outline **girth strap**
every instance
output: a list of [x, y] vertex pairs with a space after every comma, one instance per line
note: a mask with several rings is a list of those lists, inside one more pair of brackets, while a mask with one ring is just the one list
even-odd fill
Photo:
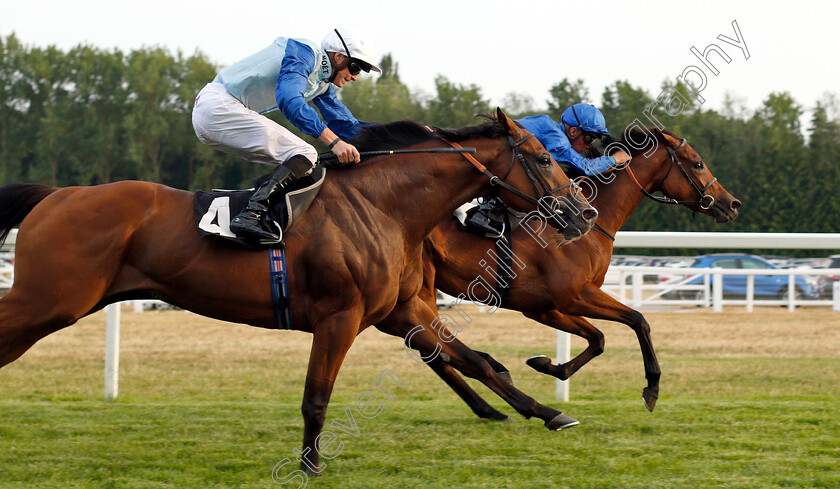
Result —
[[275, 322], [278, 329], [292, 329], [291, 319], [289, 307], [289, 292], [287, 270], [285, 256], [285, 251], [283, 247], [269, 250], [270, 266], [270, 276]]
[[513, 269], [513, 255], [501, 248], [506, 245], [507, 249], [512, 251], [511, 227], [509, 214], [505, 211], [505, 225], [502, 236], [495, 240], [499, 259], [497, 266], [497, 290], [502, 308], [507, 308], [510, 302], [510, 297], [512, 282], [515, 276]]

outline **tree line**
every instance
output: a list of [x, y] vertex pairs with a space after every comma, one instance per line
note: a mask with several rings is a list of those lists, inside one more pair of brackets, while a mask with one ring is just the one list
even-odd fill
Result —
[[[80, 45], [65, 52], [54, 47], [26, 46], [13, 34], [0, 39], [0, 184], [16, 181], [31, 181], [60, 186], [98, 184], [127, 179], [149, 180], [188, 190], [244, 187], [268, 169], [210, 149], [199, 142], [193, 132], [190, 115], [195, 95], [220, 69], [200, 51], [188, 57], [156, 46], [127, 52]], [[694, 103], [682, 87], [663, 82], [662, 88], [682, 93], [686, 106], [676, 115], [668, 115], [662, 106], [651, 110], [657, 95], [622, 79], [605, 88], [599, 101], [593, 99], [582, 80], [567, 77], [551, 87], [541, 110], [531, 98], [513, 91], [502, 101], [502, 108], [513, 118], [544, 113], [557, 119], [572, 102], [594, 102], [602, 111], [614, 136], [634, 121], [652, 126], [651, 115], [673, 133], [688, 139], [728, 191], [745, 203], [740, 218], [722, 228], [703, 216], [692, 217], [686, 208], [644, 202], [623, 229], [632, 230], [785, 232], [837, 232], [840, 227], [840, 101], [829, 92], [813, 107], [803, 107], [787, 92], [772, 93], [754, 111], [730, 96], [719, 111]], [[388, 54], [380, 61], [384, 72], [378, 77], [364, 77], [341, 90], [340, 97], [359, 119], [378, 123], [407, 118], [443, 128], [479, 124], [476, 114], [491, 113], [493, 108], [477, 84], [460, 85], [439, 74], [433, 95], [413, 91], [400, 79], [397, 62]], [[296, 130], [276, 111], [267, 115], [326, 152], [321, 144]], [[807, 109], [811, 115], [806, 128], [801, 128], [800, 119]]]

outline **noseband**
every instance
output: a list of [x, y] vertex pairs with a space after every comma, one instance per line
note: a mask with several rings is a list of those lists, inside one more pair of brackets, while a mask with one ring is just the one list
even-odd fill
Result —
[[[701, 188], [691, 177], [676, 154], [686, 143], [686, 139], [682, 138], [679, 146], [675, 149], [669, 146], [666, 146], [672, 161], [682, 172], [692, 187], [697, 191], [700, 198], [696, 201], [681, 201], [667, 197], [654, 195], [650, 193], [639, 183], [628, 164], [626, 168], [629, 174], [645, 196], [662, 204], [677, 205], [681, 204], [686, 205], [695, 205], [699, 208], [706, 210], [710, 208], [715, 202], [714, 197], [706, 193], [710, 186], [716, 182], [718, 178], [714, 178], [707, 184]], [[663, 179], [663, 182], [667, 178], [673, 166], [671, 166]]]

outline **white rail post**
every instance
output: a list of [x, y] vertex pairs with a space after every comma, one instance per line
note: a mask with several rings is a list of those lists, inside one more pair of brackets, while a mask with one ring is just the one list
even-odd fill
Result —
[[754, 302], [754, 289], [755, 275], [749, 274], [747, 277], [746, 303], [746, 312], [753, 312]]
[[120, 303], [115, 303], [106, 306], [106, 312], [107, 316], [106, 325], [106, 344], [105, 367], [105, 400], [110, 401], [115, 400], [118, 394], [119, 349], [120, 323]]
[[840, 281], [836, 281], [833, 285], [833, 310], [840, 313]]
[[634, 271], [632, 274], [632, 289], [633, 297], [632, 301], [633, 307], [637, 309], [642, 306], [642, 283], [643, 281], [641, 272]]
[[626, 292], [626, 273], [623, 269], [619, 273], [619, 288], [620, 300], [625, 306], [628, 302]]
[[722, 302], [723, 300], [723, 275], [720, 273], [713, 273], [713, 284], [712, 289], [713, 301], [713, 312], [722, 312], [723, 306]]
[[795, 312], [795, 275], [791, 272], [788, 276], [788, 312]]
[[[567, 363], [570, 359], [570, 334], [562, 331], [558, 331], [557, 336], [557, 358], [558, 366]], [[569, 400], [569, 380], [562, 381], [561, 379], [556, 379], [555, 393], [557, 401], [568, 402]]]

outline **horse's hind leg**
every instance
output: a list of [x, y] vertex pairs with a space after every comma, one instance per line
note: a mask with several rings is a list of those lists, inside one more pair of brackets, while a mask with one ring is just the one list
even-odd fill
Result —
[[46, 336], [75, 322], [81, 315], [77, 316], [71, 313], [63, 313], [40, 301], [37, 295], [30, 299], [24, 298], [13, 290], [0, 300], [0, 367], [4, 366], [18, 358], [39, 340]]
[[[107, 287], [104, 272], [99, 268], [97, 277], [91, 270], [93, 261], [83, 266], [79, 262], [63, 266], [53, 258], [45, 257], [38, 259], [27, 253], [18, 253], [15, 282], [9, 293], [0, 299], [0, 368], [18, 358], [38, 341], [48, 335], [72, 324], [90, 312], [102, 298]], [[81, 270], [86, 265], [89, 270]]]
[[488, 363], [471, 349], [456, 339], [446, 342], [442, 342], [433, 331], [427, 329], [415, 333], [406, 339], [407, 347], [420, 350], [424, 358], [428, 358], [433, 355], [439, 350], [441, 359], [467, 376], [479, 380], [509, 404], [519, 413], [528, 419], [536, 417], [542, 420], [547, 428], [551, 430], [557, 430], [575, 426], [578, 422], [561, 412], [543, 405], [514, 387], [496, 373]]
[[509, 417], [492, 407], [461, 378], [454, 368], [444, 362], [439, 357], [427, 363], [431, 369], [447, 383], [470, 408], [475, 414], [481, 418], [499, 421], [504, 421], [509, 419]]
[[467, 376], [479, 380], [498, 395], [526, 418], [536, 417], [544, 421], [546, 427], [553, 430], [574, 426], [577, 421], [554, 409], [542, 405], [523, 393], [501, 378], [485, 360], [468, 347], [455, 338], [444, 341], [430, 328], [413, 326], [420, 324], [432, 324], [435, 319], [435, 312], [426, 304], [419, 300], [415, 300], [397, 306], [388, 318], [375, 326], [381, 331], [404, 338], [408, 348], [422, 352], [419, 360], [427, 363], [438, 358]]
[[512, 385], [513, 383], [512, 378], [510, 374], [509, 369], [502, 364], [496, 360], [489, 354], [485, 352], [474, 350], [476, 354], [485, 360], [501, 378], [507, 382]]

